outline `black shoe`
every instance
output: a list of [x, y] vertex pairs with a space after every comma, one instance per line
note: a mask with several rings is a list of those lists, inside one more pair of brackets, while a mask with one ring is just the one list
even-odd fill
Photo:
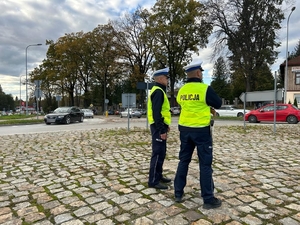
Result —
[[153, 186], [148, 185], [149, 187], [159, 189], [168, 189], [168, 186], [167, 186], [163, 184], [159, 183]]
[[222, 201], [219, 199], [214, 197], [210, 199], [209, 200], [204, 202], [203, 208], [206, 209], [211, 209], [220, 207], [222, 205]]
[[175, 197], [175, 202], [177, 203], [181, 203], [185, 201], [181, 198], [183, 197]]
[[171, 179], [164, 177], [162, 177], [160, 181], [163, 183], [170, 183], [171, 181]]

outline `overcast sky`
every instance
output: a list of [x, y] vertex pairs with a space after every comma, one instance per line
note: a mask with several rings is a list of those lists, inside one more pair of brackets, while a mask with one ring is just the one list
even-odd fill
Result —
[[[47, 47], [44, 40], [51, 40], [55, 41], [67, 33], [77, 32], [81, 31], [86, 32], [91, 31], [100, 24], [107, 24], [108, 20], [113, 20], [118, 18], [127, 12], [133, 11], [139, 6], [150, 8], [155, 4], [156, 0], [0, 0], [0, 7], [1, 11], [0, 18], [0, 83], [4, 92], [16, 96], [20, 97], [20, 78], [25, 81], [26, 69], [26, 46], [42, 43], [42, 46], [31, 46], [27, 48], [27, 68], [28, 74], [46, 58]], [[291, 15], [289, 23], [289, 34], [288, 38], [289, 52], [293, 51], [300, 38], [300, 0], [289, 0], [294, 2], [296, 9]], [[201, 50], [199, 56], [195, 57], [195, 61], [203, 61], [202, 67], [205, 69], [204, 77], [205, 76], [204, 82], [209, 84], [211, 80], [212, 69], [214, 62], [210, 62], [211, 51], [210, 44], [208, 48]], [[273, 71], [278, 70], [280, 64], [285, 60], [286, 54], [287, 20], [283, 20], [282, 27], [279, 33], [279, 38], [282, 44], [278, 51], [280, 51], [279, 58], [272, 67]], [[25, 85], [21, 85], [22, 99], [25, 100]], [[285, 10], [286, 18], [291, 11], [291, 6]]]

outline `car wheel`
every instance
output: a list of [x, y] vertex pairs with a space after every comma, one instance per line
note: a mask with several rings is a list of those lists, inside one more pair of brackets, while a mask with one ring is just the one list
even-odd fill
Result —
[[122, 118], [122, 114], [120, 114], [120, 118]]
[[298, 122], [297, 118], [295, 116], [291, 115], [287, 117], [287, 122], [290, 124], [297, 124]]
[[70, 116], [67, 116], [65, 119], [65, 124], [70, 124], [71, 121]]
[[82, 115], [80, 118], [80, 121], [78, 122], [83, 122], [84, 118]]
[[237, 115], [237, 117], [243, 117], [243, 113], [239, 112]]
[[257, 121], [257, 120], [256, 116], [252, 115], [251, 116], [250, 115], [248, 119], [249, 123], [256, 123]]
[[220, 116], [219, 113], [216, 113], [216, 116], [219, 117]]
[[47, 121], [46, 125], [50, 125], [52, 123], [48, 123]]

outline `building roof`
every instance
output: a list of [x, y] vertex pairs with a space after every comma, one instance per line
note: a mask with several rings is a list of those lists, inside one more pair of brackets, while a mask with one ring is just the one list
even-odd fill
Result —
[[[300, 66], [300, 56], [298, 56], [292, 59], [288, 60], [288, 66]], [[279, 66], [281, 67], [285, 67], [286, 63], [286, 61], [285, 61]]]

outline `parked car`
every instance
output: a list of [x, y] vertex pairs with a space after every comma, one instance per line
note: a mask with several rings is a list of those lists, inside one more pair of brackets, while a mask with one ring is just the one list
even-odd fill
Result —
[[[244, 115], [244, 109], [240, 109], [233, 107], [235, 106], [229, 105], [224, 105], [219, 108], [220, 109], [215, 109], [216, 112], [216, 116], [224, 116], [239, 117], [243, 117]], [[245, 108], [245, 113], [247, 113], [251, 110], [246, 110]]]
[[92, 110], [90, 109], [82, 109], [83, 113], [84, 113], [84, 117], [87, 118], [94, 118], [94, 114]]
[[[130, 118], [133, 117], [141, 118], [142, 115], [141, 112], [135, 109], [129, 108], [129, 116]], [[125, 111], [120, 112], [120, 116], [121, 118], [126, 117], [128, 117], [128, 109], [123, 110]]]
[[174, 115], [179, 115], [180, 113], [180, 107], [171, 107], [170, 111], [171, 109], [171, 114]]
[[136, 110], [140, 112], [141, 112], [142, 115], [146, 115], [147, 114], [147, 110], [146, 109], [142, 109], [140, 108]]
[[44, 116], [44, 122], [48, 125], [52, 123], [60, 123], [69, 124], [72, 122], [77, 122], [75, 121], [83, 122], [84, 118], [84, 112], [79, 108], [75, 106], [71, 106], [73, 107], [60, 107], [56, 109], [51, 113], [48, 114]]
[[110, 109], [108, 111], [107, 109], [108, 115], [115, 115], [115, 114], [114, 110]]
[[[290, 124], [297, 124], [300, 120], [300, 110], [295, 106], [291, 104], [276, 104], [276, 121], [279, 122], [287, 122]], [[245, 115], [245, 120], [250, 122], [248, 123], [256, 123], [262, 121], [274, 121], [274, 104], [269, 104], [267, 105], [255, 110], [252, 110], [246, 114]]]

